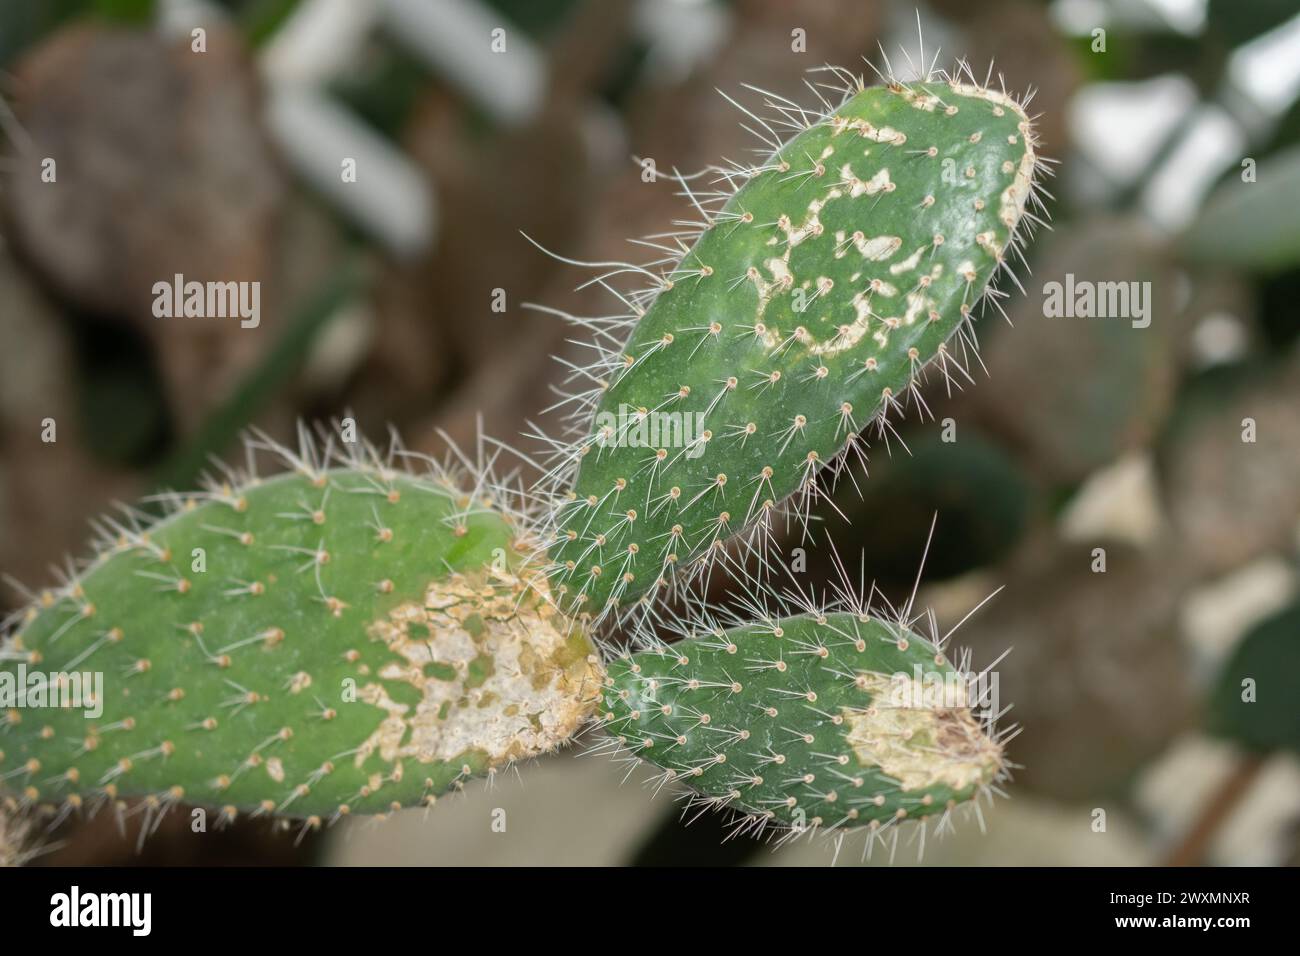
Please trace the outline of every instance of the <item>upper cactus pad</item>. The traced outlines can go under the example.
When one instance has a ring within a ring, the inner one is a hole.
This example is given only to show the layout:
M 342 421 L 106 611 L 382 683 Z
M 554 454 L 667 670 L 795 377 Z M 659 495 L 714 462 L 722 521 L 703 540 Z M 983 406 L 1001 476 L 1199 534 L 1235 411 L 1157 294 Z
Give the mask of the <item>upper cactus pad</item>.
M 578 449 L 574 495 L 562 507 L 552 548 L 552 579 L 572 601 L 595 613 L 644 595 L 672 572 L 766 515 L 892 407 L 927 363 L 937 359 L 945 376 L 964 361 L 944 344 L 964 325 L 1004 260 L 1030 193 L 1036 161 L 1031 123 L 1013 99 L 973 85 L 928 83 L 865 89 L 787 143 L 732 196 L 669 275 L 635 329 L 601 396 L 593 429 Z

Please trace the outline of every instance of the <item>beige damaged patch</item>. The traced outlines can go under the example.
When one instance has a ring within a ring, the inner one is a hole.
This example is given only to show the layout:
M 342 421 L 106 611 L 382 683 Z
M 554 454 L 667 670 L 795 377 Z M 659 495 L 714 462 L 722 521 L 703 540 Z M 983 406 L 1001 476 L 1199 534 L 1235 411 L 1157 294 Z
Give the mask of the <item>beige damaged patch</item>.
M 513 573 L 492 571 L 473 576 L 457 574 L 428 584 L 425 601 L 402 604 L 369 628 L 372 639 L 381 640 L 402 659 L 383 666 L 376 675 L 384 682 L 408 684 L 421 692 L 418 705 L 396 702 L 385 683 L 369 683 L 359 690 L 359 698 L 385 710 L 388 715 L 355 755 L 358 767 L 375 751 L 390 764 L 410 757 L 422 762 L 446 761 L 472 751 L 486 754 L 489 767 L 552 751 L 572 737 L 598 704 L 604 671 L 587 637 L 536 590 Z
M 10 812 L 4 805 L 0 805 L 0 868 L 20 865 L 27 858 L 23 850 L 24 840 L 24 827 L 16 818 L 9 816 Z
M 883 674 L 861 674 L 858 683 L 872 695 L 872 705 L 864 709 L 845 708 L 843 713 L 848 730 L 846 740 L 862 763 L 879 766 L 886 775 L 898 780 L 904 792 L 943 785 L 958 791 L 994 780 L 1003 765 L 1002 748 L 985 734 L 967 706 L 944 706 L 950 702 L 935 697 L 932 691 L 905 675 L 900 683 Z M 894 705 L 895 701 L 912 702 L 905 705 Z
M 831 119 L 832 135 L 837 136 L 847 131 L 855 132 L 864 138 L 877 142 L 898 145 L 904 144 L 907 138 L 905 134 L 888 126 L 878 128 L 865 119 L 844 117 L 837 115 Z

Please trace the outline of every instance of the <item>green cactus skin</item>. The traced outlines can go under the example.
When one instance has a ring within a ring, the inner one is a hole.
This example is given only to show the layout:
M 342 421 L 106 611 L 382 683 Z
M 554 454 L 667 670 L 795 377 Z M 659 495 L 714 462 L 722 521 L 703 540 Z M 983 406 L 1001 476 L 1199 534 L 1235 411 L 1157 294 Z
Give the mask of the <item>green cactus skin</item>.
M 1004 776 L 1001 746 L 964 705 L 966 685 L 936 645 L 906 628 L 866 614 L 835 612 L 776 617 L 636 653 L 611 663 L 605 695 L 605 726 L 629 752 L 664 769 L 667 778 L 697 790 L 703 802 L 745 812 L 740 825 L 809 831 L 866 826 L 875 831 L 886 825 L 941 814 L 988 789 Z M 945 697 L 937 681 L 953 679 L 954 695 Z
M 0 655 L 2 672 L 101 672 L 103 714 L 88 718 L 82 709 L 29 706 L 0 713 L 0 788 L 12 808 L 73 806 L 141 796 L 152 811 L 180 802 L 216 807 L 225 821 L 242 812 L 300 817 L 315 825 L 348 813 L 374 813 L 427 802 L 469 777 L 557 747 L 578 729 L 598 703 L 601 671 L 585 633 L 567 623 L 546 596 L 523 583 L 521 527 L 480 492 L 470 496 L 445 476 L 419 477 L 378 464 L 319 469 L 297 456 L 295 472 L 194 497 L 146 532 L 117 525 L 99 558 L 63 588 L 40 597 Z M 202 548 L 206 567 L 196 572 L 195 549 Z
M 565 604 L 598 616 L 650 593 L 693 559 L 705 557 L 742 530 L 760 528 L 775 508 L 796 491 L 813 494 L 812 476 L 891 412 L 928 363 L 936 362 L 945 377 L 965 375 L 963 352 L 974 340 L 949 348 L 1003 264 L 1032 192 L 1036 161 L 1033 127 L 1016 101 L 1005 95 L 956 81 L 860 89 L 829 115 L 788 141 L 730 197 L 665 279 L 617 360 L 601 371 L 596 421 L 572 455 L 577 478 L 559 513 L 550 549 L 552 582 Z M 646 440 L 639 415 L 660 425 L 658 437 Z M 697 421 L 701 428 L 681 439 L 672 426 Z

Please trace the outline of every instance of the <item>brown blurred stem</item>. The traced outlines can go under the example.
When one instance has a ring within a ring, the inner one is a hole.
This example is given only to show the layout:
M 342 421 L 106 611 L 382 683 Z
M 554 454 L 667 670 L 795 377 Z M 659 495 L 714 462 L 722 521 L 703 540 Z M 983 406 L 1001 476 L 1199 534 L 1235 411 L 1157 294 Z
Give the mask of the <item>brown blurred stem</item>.
M 1177 846 L 1173 849 L 1164 862 L 1165 866 L 1193 866 L 1202 864 L 1206 851 L 1220 828 L 1231 815 L 1254 785 L 1269 757 L 1267 753 L 1252 753 L 1239 758 L 1236 765 L 1206 803 L 1198 817 Z

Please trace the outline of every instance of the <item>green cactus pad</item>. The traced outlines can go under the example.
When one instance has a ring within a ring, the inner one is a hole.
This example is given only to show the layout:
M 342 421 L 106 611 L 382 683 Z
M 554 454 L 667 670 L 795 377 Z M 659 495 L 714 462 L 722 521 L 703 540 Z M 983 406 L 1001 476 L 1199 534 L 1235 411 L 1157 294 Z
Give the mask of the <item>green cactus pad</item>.
M 667 277 L 602 386 L 593 427 L 574 455 L 577 477 L 551 546 L 553 583 L 568 600 L 595 614 L 631 602 L 747 527 L 752 528 L 848 446 L 857 445 L 865 427 L 892 410 L 928 363 L 935 362 L 944 377 L 964 375 L 966 339 L 950 350 L 949 340 L 965 325 L 1007 256 L 1032 188 L 1036 161 L 1032 126 L 1019 105 L 1006 95 L 955 82 L 864 89 L 785 144 L 730 197 Z
M 800 829 L 870 826 L 938 814 L 972 798 L 1003 775 L 1002 751 L 970 709 L 965 680 L 932 643 L 909 630 L 863 614 L 839 613 L 776 618 L 634 654 L 611 664 L 605 695 L 605 725 L 623 747 L 664 769 L 668 778 L 697 790 L 705 802 L 750 813 L 746 823 Z
M 0 713 L 0 791 L 12 804 L 49 806 L 141 797 L 157 809 L 179 802 L 220 807 L 223 819 L 245 811 L 301 816 L 317 823 L 348 813 L 376 812 L 426 802 L 468 777 L 552 749 L 568 739 L 599 700 L 599 668 L 585 634 L 567 624 L 544 594 L 525 584 L 519 527 L 489 500 L 464 493 L 448 479 L 418 477 L 378 465 L 295 472 L 194 497 L 146 532 L 116 525 L 103 553 L 74 582 L 40 597 L 0 654 L 0 682 L 29 673 L 102 675 L 102 699 L 68 710 L 34 698 Z

